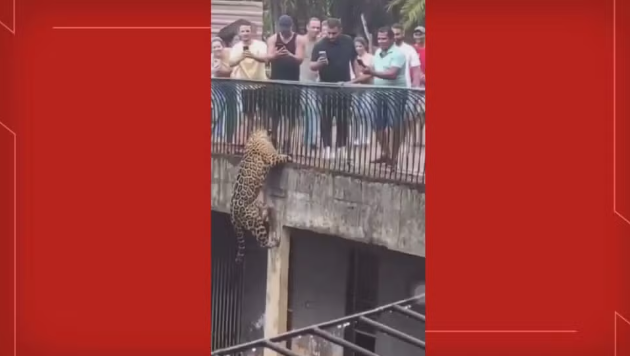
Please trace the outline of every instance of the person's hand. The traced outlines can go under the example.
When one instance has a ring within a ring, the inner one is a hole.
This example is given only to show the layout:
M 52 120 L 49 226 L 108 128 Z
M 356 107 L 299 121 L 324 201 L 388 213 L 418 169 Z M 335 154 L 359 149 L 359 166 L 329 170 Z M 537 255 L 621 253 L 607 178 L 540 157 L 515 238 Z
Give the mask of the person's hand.
M 321 66 L 323 66 L 328 65 L 328 61 L 327 57 L 319 57 L 317 62 L 321 68 Z
M 367 75 L 372 75 L 373 73 L 373 72 L 372 68 L 368 67 L 363 67 L 361 70 L 362 74 Z
M 280 49 L 276 52 L 276 56 L 280 56 L 280 57 L 289 55 L 289 53 L 285 46 Z
M 253 53 L 252 55 L 251 51 L 247 50 L 248 51 L 243 51 L 243 58 L 253 58 Z

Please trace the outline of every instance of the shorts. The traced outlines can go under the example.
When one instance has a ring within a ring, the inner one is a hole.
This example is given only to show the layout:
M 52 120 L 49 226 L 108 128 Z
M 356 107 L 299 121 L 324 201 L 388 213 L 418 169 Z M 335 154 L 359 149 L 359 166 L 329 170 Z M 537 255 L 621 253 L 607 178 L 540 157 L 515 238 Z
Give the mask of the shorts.
M 374 125 L 376 130 L 382 130 L 388 127 L 392 127 L 403 122 L 408 99 L 408 93 L 403 90 L 388 90 L 375 93 L 376 103 L 376 109 Z
M 362 125 L 372 125 L 375 121 L 376 110 L 376 106 L 375 91 L 368 89 L 358 90 L 352 94 L 353 100 L 352 108 L 354 120 L 357 124 Z
M 407 92 L 408 96 L 406 108 L 406 119 L 414 121 L 422 120 L 423 122 L 425 115 L 425 94 L 421 92 L 415 91 Z

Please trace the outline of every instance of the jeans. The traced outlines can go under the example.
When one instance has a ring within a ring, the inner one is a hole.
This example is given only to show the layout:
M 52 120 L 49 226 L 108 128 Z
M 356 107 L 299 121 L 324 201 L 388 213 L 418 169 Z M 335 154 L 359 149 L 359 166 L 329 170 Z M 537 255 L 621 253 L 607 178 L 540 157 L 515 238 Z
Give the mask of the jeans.
M 305 124 L 305 128 L 304 143 L 306 146 L 311 145 L 317 145 L 318 142 L 317 137 L 317 132 L 320 125 L 319 123 L 321 114 L 321 107 L 317 93 L 313 90 L 307 87 L 303 87 L 301 94 L 301 106 Z
M 227 138 L 228 142 L 232 142 L 234 137 L 238 117 L 237 108 L 237 97 L 234 89 L 226 85 L 221 85 L 212 90 L 212 138 Z
M 359 91 L 352 94 L 352 113 L 353 139 L 358 140 L 364 144 L 369 138 L 372 124 L 375 120 L 376 104 L 375 96 L 373 92 L 367 90 L 363 91 Z

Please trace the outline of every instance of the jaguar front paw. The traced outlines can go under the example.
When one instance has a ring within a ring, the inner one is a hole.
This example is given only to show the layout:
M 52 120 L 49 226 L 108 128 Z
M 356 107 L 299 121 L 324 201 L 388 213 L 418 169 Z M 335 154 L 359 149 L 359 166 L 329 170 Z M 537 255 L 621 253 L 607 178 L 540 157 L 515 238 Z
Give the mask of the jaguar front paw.
M 270 237 L 268 242 L 266 246 L 267 249 L 272 249 L 277 247 L 281 244 L 280 243 L 279 239 Z

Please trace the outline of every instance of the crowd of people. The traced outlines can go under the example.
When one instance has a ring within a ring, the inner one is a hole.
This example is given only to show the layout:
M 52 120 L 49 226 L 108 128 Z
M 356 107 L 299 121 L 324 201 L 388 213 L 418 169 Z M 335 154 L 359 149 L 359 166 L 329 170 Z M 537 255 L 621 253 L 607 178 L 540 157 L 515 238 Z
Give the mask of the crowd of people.
M 340 19 L 332 18 L 323 21 L 317 18 L 310 18 L 304 35 L 296 34 L 291 16 L 283 15 L 278 20 L 278 32 L 270 36 L 264 41 L 254 38 L 255 29 L 251 23 L 242 23 L 235 39 L 230 44 L 219 38 L 212 39 L 212 76 L 216 78 L 229 78 L 246 81 L 267 81 L 298 82 L 306 85 L 295 85 L 281 94 L 265 86 L 247 85 L 236 93 L 226 93 L 224 97 L 227 104 L 231 96 L 237 96 L 242 118 L 251 128 L 256 120 L 262 120 L 273 131 L 274 141 L 281 137 L 284 142 L 275 142 L 285 151 L 290 151 L 295 143 L 295 128 L 302 122 L 302 145 L 310 150 L 319 150 L 324 158 L 347 157 L 347 145 L 370 145 L 370 138 L 375 138 L 380 148 L 380 157 L 375 157 L 371 163 L 395 166 L 404 133 L 400 128 L 408 108 L 416 108 L 410 111 L 421 113 L 424 121 L 424 100 L 418 101 L 416 96 L 407 95 L 410 88 L 421 88 L 425 86 L 425 29 L 420 25 L 413 30 L 413 44 L 406 43 L 404 28 L 398 24 L 380 28 L 377 32 L 377 48 L 373 48 L 372 42 L 361 37 L 352 38 L 342 32 L 342 25 Z M 214 139 L 232 139 L 236 126 L 230 124 L 232 114 L 227 110 L 223 110 L 213 128 Z M 372 85 L 387 88 L 382 90 L 320 90 L 314 93 L 308 90 L 317 83 L 342 83 L 352 86 Z M 371 120 L 351 120 L 351 115 L 360 115 L 361 112 L 371 114 Z M 286 135 L 277 135 L 281 124 L 285 129 Z M 356 122 L 367 122 L 367 127 L 357 127 Z M 391 90 L 396 90 L 396 95 L 391 95 Z M 389 89 L 390 95 L 384 94 Z

